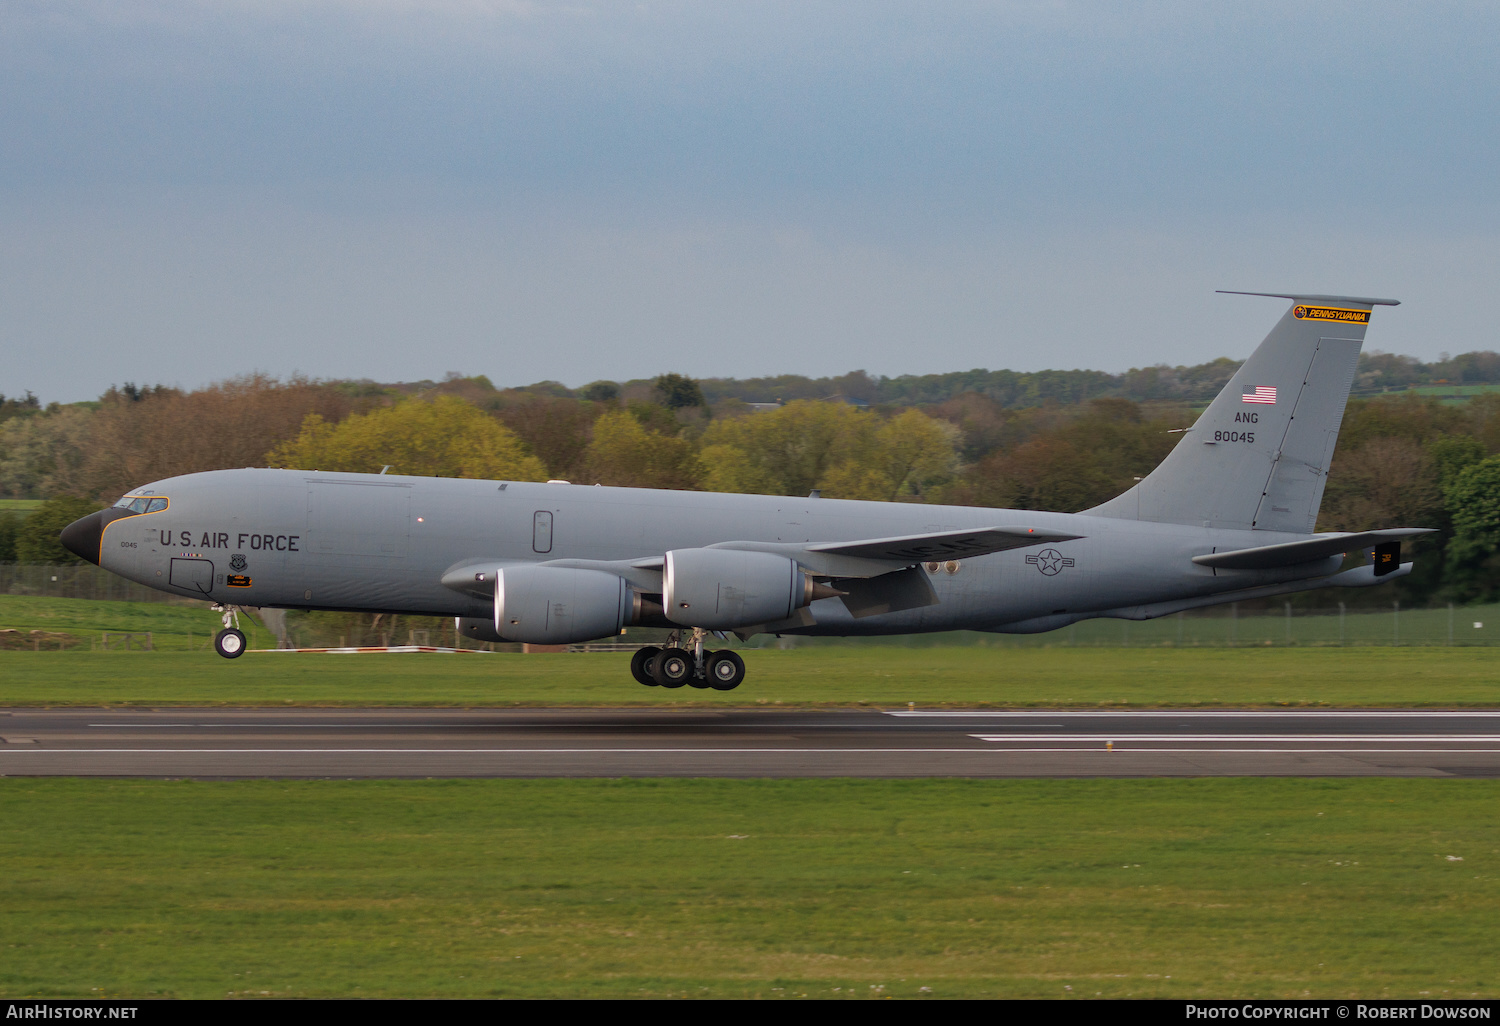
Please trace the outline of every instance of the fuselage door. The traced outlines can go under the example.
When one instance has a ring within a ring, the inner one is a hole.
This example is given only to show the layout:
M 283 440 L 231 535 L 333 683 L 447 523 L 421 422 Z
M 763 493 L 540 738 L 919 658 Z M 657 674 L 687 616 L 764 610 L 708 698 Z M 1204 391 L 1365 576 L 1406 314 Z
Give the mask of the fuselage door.
M 214 565 L 212 561 L 199 558 L 171 558 L 168 579 L 171 586 L 181 589 L 198 592 L 205 596 L 210 595 L 214 582 Z
M 550 553 L 552 546 L 553 516 L 552 511 L 538 511 L 534 514 L 533 531 L 533 550 L 538 553 Z

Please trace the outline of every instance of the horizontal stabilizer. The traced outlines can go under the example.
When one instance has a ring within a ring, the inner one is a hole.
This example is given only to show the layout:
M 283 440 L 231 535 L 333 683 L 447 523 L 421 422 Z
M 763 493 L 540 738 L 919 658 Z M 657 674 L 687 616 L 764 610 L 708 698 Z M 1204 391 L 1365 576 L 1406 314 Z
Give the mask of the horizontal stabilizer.
M 991 553 L 1045 543 L 1054 543 L 1080 539 L 1080 535 L 1020 527 L 995 527 L 968 531 L 953 531 L 848 542 L 824 543 L 806 546 L 806 551 L 866 559 L 908 563 L 975 557 Z
M 1218 569 L 1260 570 L 1311 562 L 1339 554 L 1430 533 L 1431 529 L 1404 528 L 1352 533 L 1330 533 L 1299 541 L 1193 556 L 1193 563 Z
M 1221 294 L 1240 295 L 1287 299 L 1297 302 L 1338 303 L 1348 303 L 1371 306 L 1379 305 L 1386 306 L 1400 306 L 1399 300 L 1390 299 L 1321 294 L 1275 293 L 1251 292 L 1232 290 L 1216 290 Z

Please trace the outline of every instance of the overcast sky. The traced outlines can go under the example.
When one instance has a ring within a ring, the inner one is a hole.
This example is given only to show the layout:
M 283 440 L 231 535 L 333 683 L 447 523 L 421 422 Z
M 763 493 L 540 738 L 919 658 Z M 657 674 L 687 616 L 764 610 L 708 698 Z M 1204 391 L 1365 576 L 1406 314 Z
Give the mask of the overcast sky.
M 570 385 L 678 370 L 695 376 L 939 372 L 977 367 L 1110 369 L 1245 356 L 1283 310 L 1279 301 L 1214 295 L 1215 288 L 1398 297 L 1403 306 L 1375 312 L 1367 345 L 1422 357 L 1492 347 L 1500 230 L 1500 6 L 1492 3 L 877 3 L 562 3 L 234 0 L 5 0 L 0 26 L 0 392 L 74 402 L 125 380 L 193 386 L 249 371 L 402 381 L 481 372 L 503 387 L 552 378 Z

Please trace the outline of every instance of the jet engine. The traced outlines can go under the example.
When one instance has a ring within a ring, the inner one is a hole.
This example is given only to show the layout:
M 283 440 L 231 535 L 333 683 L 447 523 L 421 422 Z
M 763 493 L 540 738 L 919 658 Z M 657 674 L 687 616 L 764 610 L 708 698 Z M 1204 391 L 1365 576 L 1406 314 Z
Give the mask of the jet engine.
M 711 548 L 669 550 L 665 555 L 663 605 L 666 618 L 685 626 L 724 630 L 779 621 L 816 599 L 841 593 L 813 582 L 792 559 L 766 552 Z
M 495 633 L 493 621 L 488 618 L 455 617 L 455 628 L 459 636 L 482 642 L 503 642 L 507 640 Z
M 564 567 L 526 566 L 504 568 L 496 576 L 494 599 L 494 630 L 503 640 L 536 644 L 569 644 L 617 634 L 630 619 L 639 601 L 623 578 L 604 571 Z

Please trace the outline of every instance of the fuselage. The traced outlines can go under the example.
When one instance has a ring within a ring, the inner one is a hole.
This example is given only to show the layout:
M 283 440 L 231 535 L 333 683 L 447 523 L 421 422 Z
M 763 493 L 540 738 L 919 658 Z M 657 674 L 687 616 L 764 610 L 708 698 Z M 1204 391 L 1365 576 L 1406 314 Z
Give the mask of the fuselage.
M 1306 538 L 1300 534 L 1219 529 L 1049 512 L 903 503 L 245 468 L 162 479 L 129 494 L 168 501 L 157 511 L 109 510 L 98 516 L 98 564 L 116 574 L 163 591 L 233 605 L 485 618 L 493 609 L 482 591 L 455 589 L 442 583 L 446 570 L 467 565 L 511 566 L 562 559 L 631 560 L 730 541 L 818 543 L 995 527 L 1024 527 L 1079 535 L 1074 539 L 924 565 L 939 601 L 924 607 L 854 619 L 836 597 L 812 603 L 814 622 L 786 633 L 841 635 L 897 634 L 965 629 L 1031 632 L 1099 615 L 1145 618 L 1178 606 L 1207 604 L 1251 590 L 1324 579 L 1340 567 L 1339 557 L 1273 570 L 1215 570 L 1191 562 L 1196 555 Z

